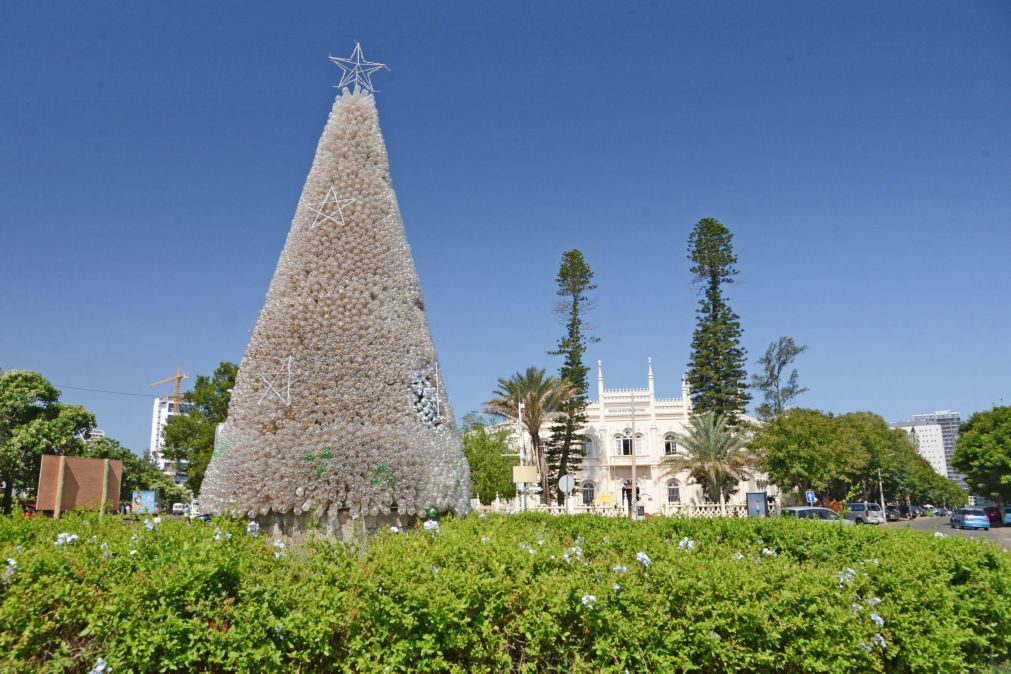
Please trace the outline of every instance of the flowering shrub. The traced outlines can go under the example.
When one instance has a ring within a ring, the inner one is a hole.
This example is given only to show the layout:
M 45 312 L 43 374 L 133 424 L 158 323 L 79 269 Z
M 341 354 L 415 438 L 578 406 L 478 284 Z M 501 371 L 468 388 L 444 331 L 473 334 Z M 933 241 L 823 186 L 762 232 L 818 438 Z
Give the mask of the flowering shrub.
M 0 585 L 0 671 L 156 671 L 508 671 L 637 672 L 641 671 L 948 672 L 980 670 L 1009 659 L 1011 648 L 1011 555 L 986 541 L 866 527 L 833 527 L 797 520 L 688 520 L 660 518 L 637 522 L 588 516 L 552 517 L 533 515 L 445 518 L 436 537 L 420 526 L 393 535 L 385 529 L 362 550 L 322 541 L 282 541 L 245 534 L 246 522 L 220 518 L 206 524 L 164 519 L 155 536 L 140 523 L 81 516 L 61 520 L 0 518 L 0 557 L 12 571 Z M 53 545 L 59 533 L 76 537 L 73 545 Z

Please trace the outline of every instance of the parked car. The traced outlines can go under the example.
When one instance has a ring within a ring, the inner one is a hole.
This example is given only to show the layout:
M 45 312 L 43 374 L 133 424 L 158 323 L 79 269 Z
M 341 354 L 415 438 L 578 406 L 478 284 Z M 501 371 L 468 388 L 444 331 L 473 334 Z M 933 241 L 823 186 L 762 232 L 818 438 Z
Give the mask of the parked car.
M 937 516 L 942 516 L 946 517 L 951 515 L 951 511 L 943 507 L 937 507 L 936 512 Z
M 950 526 L 957 529 L 973 528 L 986 530 L 990 530 L 990 521 L 982 508 L 961 508 L 952 514 L 949 521 Z
M 784 507 L 781 511 L 781 516 L 820 521 L 836 522 L 849 525 L 853 523 L 842 518 L 835 512 L 829 508 L 805 506 L 797 507 Z
M 885 516 L 879 504 L 868 502 L 857 502 L 855 503 L 848 503 L 845 507 L 843 514 L 844 518 L 858 524 L 880 524 L 886 521 Z
M 1000 508 L 996 506 L 988 506 L 983 508 L 983 510 L 989 521 L 991 526 L 1001 526 L 1002 522 L 1002 513 Z
M 900 510 L 897 506 L 887 506 L 885 513 L 886 517 L 886 520 L 890 522 L 894 521 L 898 521 L 902 518 L 902 514 Z
M 929 504 L 925 504 L 922 508 L 925 516 L 930 516 L 932 517 L 937 515 L 937 510 L 934 506 Z
M 1011 505 L 1007 505 L 1003 507 L 1002 518 L 1002 524 L 1005 526 L 1011 526 Z
M 180 502 L 172 503 L 172 513 L 176 515 L 182 515 L 186 513 L 187 508 L 185 504 Z

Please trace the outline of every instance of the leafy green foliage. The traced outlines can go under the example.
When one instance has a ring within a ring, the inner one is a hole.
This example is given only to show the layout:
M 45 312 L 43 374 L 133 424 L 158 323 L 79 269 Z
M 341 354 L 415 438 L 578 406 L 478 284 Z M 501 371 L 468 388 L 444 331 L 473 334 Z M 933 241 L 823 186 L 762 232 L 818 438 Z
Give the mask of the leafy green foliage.
M 584 314 L 593 306 L 587 294 L 597 287 L 592 283 L 593 273 L 579 249 L 572 249 L 563 253 L 561 264 L 556 280 L 558 286 L 557 295 L 563 298 L 558 308 L 566 322 L 566 334 L 560 339 L 556 350 L 549 354 L 564 356 L 564 361 L 559 371 L 559 377 L 571 384 L 575 395 L 561 405 L 560 413 L 552 428 L 547 444 L 547 458 L 549 470 L 549 485 L 556 491 L 560 475 L 568 474 L 575 475 L 582 462 L 586 437 L 581 431 L 588 424 L 586 415 L 588 383 L 587 377 L 589 369 L 582 360 L 589 342 L 600 341 L 585 335 Z M 563 504 L 566 495 L 559 490 L 556 495 Z
M 785 383 L 781 380 L 785 371 L 798 355 L 807 350 L 807 346 L 797 345 L 791 337 L 784 336 L 769 345 L 763 357 L 759 359 L 760 372 L 752 375 L 751 388 L 763 392 L 764 400 L 757 408 L 758 415 L 764 419 L 777 417 L 790 407 L 793 400 L 809 389 L 799 386 L 797 369 L 793 369 Z
M 734 493 L 739 480 L 745 479 L 757 461 L 747 448 L 749 438 L 742 432 L 730 427 L 726 417 L 708 412 L 691 417 L 688 433 L 676 435 L 677 445 L 685 450 L 685 454 L 667 456 L 661 462 L 666 474 L 672 477 L 683 471 L 688 471 L 691 479 L 702 486 L 708 500 L 725 506 L 726 497 Z
M 547 375 L 544 369 L 529 367 L 524 374 L 518 372 L 508 379 L 500 379 L 493 398 L 484 404 L 486 413 L 512 420 L 519 418 L 531 441 L 533 454 L 540 476 L 542 492 L 547 504 L 551 505 L 552 493 L 548 486 L 549 472 L 543 440 L 540 433 L 542 425 L 558 414 L 577 392 L 567 380 Z M 518 412 L 521 402 L 523 406 L 522 417 Z
M 504 428 L 493 428 L 476 414 L 469 414 L 464 419 L 462 433 L 463 449 L 470 467 L 472 492 L 483 504 L 488 505 L 498 496 L 509 498 L 515 497 L 515 485 L 512 480 L 512 467 L 519 463 L 514 450 L 509 443 L 509 431 Z
M 3 513 L 10 514 L 13 503 L 12 497 L 14 489 L 34 491 L 38 477 L 40 457 L 44 453 L 71 454 L 80 449 L 85 433 L 96 425 L 93 413 L 77 405 L 67 405 L 59 402 L 60 392 L 39 373 L 23 370 L 9 370 L 0 374 L 0 477 L 5 483 L 2 506 Z
M 632 523 L 621 517 L 473 516 L 444 520 L 438 535 L 417 529 L 395 535 L 383 532 L 360 551 L 318 540 L 276 548 L 271 538 L 246 535 L 243 522 L 218 519 L 206 525 L 167 520 L 151 529 L 112 518 L 78 517 L 59 520 L 0 519 L 0 558 L 15 558 L 15 568 L 0 585 L 0 671 L 88 671 L 101 656 L 116 671 L 490 672 L 513 671 L 622 672 L 626 671 L 971 672 L 1007 660 L 1011 642 L 1011 556 L 988 542 L 899 530 L 845 527 L 795 520 L 686 520 L 666 517 Z M 79 535 L 75 542 L 53 545 L 60 531 Z
M 960 428 L 960 435 L 952 461 L 955 468 L 963 473 L 966 481 L 975 492 L 984 495 L 997 497 L 1005 503 L 1011 502 L 1011 406 L 1003 406 L 975 414 Z
M 703 285 L 703 294 L 697 310 L 697 325 L 693 334 L 687 378 L 690 386 L 693 409 L 697 412 L 711 412 L 727 416 L 731 423 L 736 423 L 737 415 L 744 412 L 750 397 L 747 391 L 745 364 L 746 351 L 740 344 L 742 332 L 739 317 L 732 311 L 723 294 L 722 285 L 733 283 L 733 279 L 739 272 L 736 267 L 737 259 L 732 248 L 732 232 L 714 218 L 704 218 L 695 225 L 688 242 L 688 257 L 692 264 L 690 268 L 696 281 Z
M 879 500 L 879 469 L 887 501 L 932 502 L 959 506 L 966 497 L 954 482 L 937 474 L 917 452 L 908 435 L 903 431 L 890 428 L 880 416 L 864 411 L 835 417 L 816 410 L 792 409 L 771 420 L 759 429 L 751 444 L 760 460 L 760 466 L 784 491 L 813 489 L 823 498 L 842 500 L 851 498 Z
M 199 493 L 201 483 L 213 452 L 216 425 L 225 421 L 238 367 L 234 363 L 222 361 L 211 376 L 199 375 L 196 379 L 193 389 L 184 393 L 185 400 L 193 406 L 183 414 L 171 417 L 166 425 L 164 432 L 165 446 L 164 455 L 173 460 L 184 460 L 189 462 L 186 485 L 195 493 Z

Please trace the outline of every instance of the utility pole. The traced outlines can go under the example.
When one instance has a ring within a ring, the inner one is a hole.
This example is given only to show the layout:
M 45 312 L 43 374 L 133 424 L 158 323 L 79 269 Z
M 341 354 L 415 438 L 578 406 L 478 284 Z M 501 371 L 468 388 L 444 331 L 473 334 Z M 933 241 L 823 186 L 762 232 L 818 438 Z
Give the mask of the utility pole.
M 518 431 L 520 442 L 520 458 L 521 466 L 526 465 L 526 457 L 525 438 L 522 421 L 523 415 L 523 411 L 525 406 L 523 402 L 519 402 L 517 419 Z M 527 482 L 521 483 L 522 493 L 522 508 L 523 512 L 527 512 Z
M 884 516 L 887 521 L 887 514 L 884 495 L 883 492 L 883 485 L 881 471 L 880 466 L 878 467 L 879 481 L 879 488 L 880 504 L 883 518 Z

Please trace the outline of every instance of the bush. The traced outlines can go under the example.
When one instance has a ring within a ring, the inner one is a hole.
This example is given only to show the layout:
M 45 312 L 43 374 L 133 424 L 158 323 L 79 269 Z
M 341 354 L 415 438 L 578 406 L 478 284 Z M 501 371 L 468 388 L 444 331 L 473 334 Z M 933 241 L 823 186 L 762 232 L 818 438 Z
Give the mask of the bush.
M 156 525 L 87 516 L 53 520 L 0 518 L 0 560 L 12 558 L 0 587 L 0 671 L 89 671 L 101 657 L 116 671 L 234 671 L 621 672 L 626 671 L 955 672 L 981 669 L 1008 660 L 1011 649 L 1011 558 L 986 541 L 791 520 L 689 520 L 661 518 L 641 522 L 585 516 L 473 516 L 442 521 L 439 532 L 382 533 L 360 551 L 321 541 L 275 548 L 274 540 L 246 533 L 245 522 L 219 519 L 205 525 L 166 520 Z

